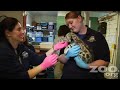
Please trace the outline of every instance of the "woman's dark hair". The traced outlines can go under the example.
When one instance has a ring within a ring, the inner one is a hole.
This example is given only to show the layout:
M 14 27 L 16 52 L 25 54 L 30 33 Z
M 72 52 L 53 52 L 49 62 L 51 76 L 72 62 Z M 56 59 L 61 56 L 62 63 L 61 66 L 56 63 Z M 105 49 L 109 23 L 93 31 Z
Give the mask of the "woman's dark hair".
M 65 19 L 76 18 L 79 16 L 81 16 L 83 18 L 81 15 L 81 12 L 79 11 L 71 11 L 67 13 L 65 17 Z
M 35 49 L 33 45 L 31 44 L 29 44 L 27 35 L 24 37 L 25 41 L 23 43 L 24 45 L 28 47 L 28 48 L 34 52 L 35 52 Z M 30 67 L 31 67 L 31 66 L 30 65 Z
M 7 17 L 1 21 L 0 24 L 0 38 L 6 38 L 5 33 L 6 30 L 11 31 L 9 32 L 13 31 L 13 30 L 18 23 L 19 21 L 15 18 L 11 17 Z
M 27 35 L 23 38 L 26 40 L 22 43 L 25 44 L 27 46 L 29 46 L 28 39 Z
M 61 25 L 58 30 L 58 36 L 64 36 L 71 31 L 67 25 Z

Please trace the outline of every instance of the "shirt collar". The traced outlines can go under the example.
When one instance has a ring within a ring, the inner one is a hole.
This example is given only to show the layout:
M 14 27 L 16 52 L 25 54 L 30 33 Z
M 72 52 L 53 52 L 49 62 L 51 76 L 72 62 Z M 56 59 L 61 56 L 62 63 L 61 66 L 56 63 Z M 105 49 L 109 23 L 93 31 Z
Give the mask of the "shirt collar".
M 80 39 L 83 39 L 90 35 L 91 31 L 90 33 L 90 28 L 87 28 L 87 30 L 86 34 L 83 35 L 83 36 L 79 34 L 76 33 L 76 35 L 80 37 L 81 36 L 83 37 Z
M 87 31 L 86 36 L 88 36 L 91 32 L 90 33 L 90 28 L 87 28 Z

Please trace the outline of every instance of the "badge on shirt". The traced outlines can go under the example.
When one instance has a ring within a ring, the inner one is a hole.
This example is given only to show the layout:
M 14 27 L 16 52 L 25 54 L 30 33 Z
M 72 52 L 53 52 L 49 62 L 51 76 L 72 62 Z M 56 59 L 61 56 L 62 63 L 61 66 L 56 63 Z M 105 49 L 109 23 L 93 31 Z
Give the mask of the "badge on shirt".
M 91 36 L 88 41 L 91 42 L 92 42 L 96 41 L 94 36 Z
M 25 51 L 22 53 L 23 59 L 28 57 L 28 53 Z

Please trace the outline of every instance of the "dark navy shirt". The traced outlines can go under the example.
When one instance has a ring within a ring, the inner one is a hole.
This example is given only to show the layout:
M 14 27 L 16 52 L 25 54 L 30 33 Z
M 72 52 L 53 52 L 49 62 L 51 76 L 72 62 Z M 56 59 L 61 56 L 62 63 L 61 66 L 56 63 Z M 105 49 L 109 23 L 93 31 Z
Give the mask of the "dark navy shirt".
M 80 39 L 84 39 L 86 35 L 87 34 L 76 34 Z
M 16 50 L 13 49 L 11 45 L 7 40 L 2 40 L 4 41 L 0 41 L 0 78 L 3 79 L 29 79 L 29 76 L 27 71 L 29 70 L 30 65 L 35 66 L 41 64 L 42 62 L 46 56 L 46 54 L 44 54 L 40 56 L 35 53 L 27 47 L 25 45 L 21 44 L 20 44 Z
M 101 33 L 96 31 L 89 28 L 88 27 L 87 32 L 85 35 L 81 35 L 77 34 L 79 38 L 80 37 L 83 40 L 85 44 L 87 44 L 92 51 L 92 53 L 94 56 L 94 61 L 97 60 L 102 59 L 102 60 L 110 62 L 110 53 L 108 45 L 104 37 Z M 75 61 L 74 58 L 70 58 L 67 63 L 65 63 L 63 70 L 62 80 L 63 79 L 102 79 L 104 78 L 104 74 L 99 72 L 97 73 L 90 73 L 90 70 L 88 69 L 84 69 L 77 66 Z

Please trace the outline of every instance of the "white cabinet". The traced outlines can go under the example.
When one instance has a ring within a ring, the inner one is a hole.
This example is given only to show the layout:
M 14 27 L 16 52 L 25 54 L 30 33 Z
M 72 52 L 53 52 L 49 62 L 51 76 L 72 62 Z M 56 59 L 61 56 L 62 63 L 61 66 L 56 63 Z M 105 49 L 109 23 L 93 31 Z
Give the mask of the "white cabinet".
M 109 15 L 112 17 L 110 19 L 106 20 L 107 24 L 107 28 L 106 39 L 108 43 L 110 50 L 110 59 L 112 64 L 115 65 L 116 65 L 116 56 L 115 58 L 116 49 L 117 41 L 116 41 L 118 37 L 117 38 L 117 34 L 118 28 L 117 30 L 118 26 L 117 28 L 118 24 L 118 14 L 116 13 L 112 14 L 114 15 Z
M 106 21 L 107 23 L 106 37 L 105 37 L 109 46 L 110 52 L 110 62 L 109 66 L 114 65 L 112 66 L 116 67 L 117 58 L 118 52 L 118 46 L 119 48 L 118 43 L 119 27 L 118 29 L 119 21 L 119 15 L 116 11 L 116 13 L 113 13 L 106 15 L 105 23 Z M 107 72 L 105 73 L 105 77 L 109 79 L 113 79 L 118 78 L 116 74 L 116 76 L 113 75 L 117 73 L 115 72 Z M 109 74 L 109 76 L 106 76 L 107 75 Z

